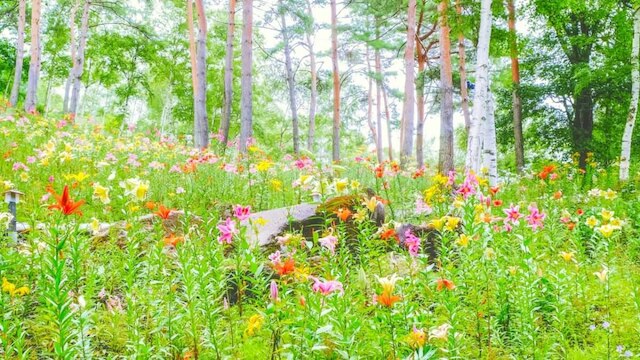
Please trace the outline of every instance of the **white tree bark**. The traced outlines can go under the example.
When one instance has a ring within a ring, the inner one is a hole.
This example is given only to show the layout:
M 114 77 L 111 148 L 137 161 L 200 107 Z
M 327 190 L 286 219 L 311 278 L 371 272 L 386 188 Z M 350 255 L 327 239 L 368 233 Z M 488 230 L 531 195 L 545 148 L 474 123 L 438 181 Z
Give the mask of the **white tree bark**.
M 253 9 L 253 0 L 245 0 L 243 3 L 243 33 L 242 31 L 241 62 L 242 73 L 241 82 L 241 128 L 239 140 L 239 151 L 246 154 L 247 146 L 247 142 L 252 135 L 252 68 L 253 60 L 252 49 Z
M 475 93 L 471 123 L 468 139 L 468 144 L 466 158 L 466 171 L 470 170 L 479 173 L 481 166 L 481 149 L 483 136 L 482 132 L 486 128 L 486 124 L 488 116 L 488 103 L 490 100 L 488 95 L 489 75 L 489 48 L 491 33 L 491 25 L 492 21 L 491 10 L 491 0 L 482 0 L 481 5 L 481 16 L 477 54 L 476 79 Z
M 76 53 L 74 65 L 72 69 L 72 87 L 68 113 L 75 115 L 77 111 L 81 87 L 81 78 L 83 74 L 84 63 L 88 29 L 88 25 L 89 13 L 91 2 L 90 0 L 86 0 L 84 6 L 79 37 L 79 41 L 77 53 Z
M 75 66 L 76 58 L 76 51 L 75 28 L 75 20 L 78 8 L 80 5 L 80 0 L 76 0 L 73 7 L 72 6 L 71 15 L 69 20 L 70 38 L 70 43 L 71 67 L 70 71 L 65 83 L 65 89 L 63 103 L 63 113 L 68 113 L 69 105 L 69 100 L 71 93 L 71 89 L 73 81 L 73 70 Z
M 417 5 L 416 0 L 409 0 L 408 9 L 408 26 L 404 59 L 406 76 L 405 79 L 405 96 L 403 117 L 402 126 L 402 141 L 401 162 L 404 166 L 412 155 L 413 143 L 414 121 L 415 95 L 415 47 L 416 25 L 416 11 Z
M 204 8 L 203 0 L 195 0 L 198 16 L 199 32 L 198 30 L 196 53 L 196 71 L 197 85 L 195 107 L 194 140 L 195 147 L 200 149 L 209 147 L 209 130 L 206 103 L 206 49 L 207 27 L 206 16 Z
M 22 76 L 22 71 L 24 59 L 24 41 L 26 17 L 26 0 L 20 0 L 19 3 L 18 28 L 16 51 L 16 62 L 13 85 L 10 96 L 10 102 L 12 106 L 16 106 L 18 99 Z
M 293 143 L 293 149 L 295 154 L 299 154 L 300 151 L 299 146 L 299 131 L 297 105 L 295 83 L 295 77 L 292 66 L 291 53 L 289 34 L 286 21 L 286 16 L 282 0 L 280 3 L 282 7 L 281 12 L 282 32 L 284 44 L 285 62 L 286 73 L 289 90 L 289 98 L 292 117 Z
M 235 24 L 236 0 L 230 0 L 229 3 L 228 26 L 227 35 L 224 80 L 224 101 L 223 114 L 219 133 L 222 135 L 222 144 L 223 148 L 226 148 L 229 135 L 230 120 L 231 116 L 233 93 L 233 69 Z
M 308 15 L 311 20 L 310 28 L 306 32 L 306 37 L 309 54 L 311 77 L 311 89 L 309 115 L 309 127 L 308 132 L 307 147 L 309 151 L 313 152 L 315 145 L 315 122 L 318 92 L 317 91 L 317 70 L 316 61 L 311 34 L 314 30 L 313 14 L 310 0 L 307 0 L 307 11 Z
M 31 36 L 31 54 L 27 92 L 24 107 L 26 112 L 32 112 L 36 110 L 37 94 L 37 90 L 40 72 L 41 62 L 40 26 L 41 10 L 41 0 L 32 0 Z
M 634 21 L 634 32 L 631 58 L 632 70 L 632 97 L 627 120 L 622 140 L 622 145 L 620 165 L 620 173 L 619 175 L 620 181 L 627 181 L 629 178 L 629 174 L 631 150 L 632 137 L 638 110 L 638 103 L 640 95 L 640 71 L 639 67 L 640 63 L 640 8 L 635 10 Z
M 331 10 L 331 49 L 333 88 L 333 121 L 332 144 L 332 158 L 334 162 L 340 162 L 340 132 L 341 128 L 340 107 L 340 81 L 338 57 L 338 49 L 337 36 L 338 32 L 337 27 L 337 7 L 336 0 L 330 0 Z
M 496 186 L 499 181 L 497 170 L 497 148 L 496 139 L 495 116 L 495 100 L 493 95 L 489 90 L 488 94 L 487 115 L 487 119 L 485 124 L 485 128 L 483 132 L 483 148 L 482 155 L 484 167 L 488 172 L 489 182 L 491 186 Z

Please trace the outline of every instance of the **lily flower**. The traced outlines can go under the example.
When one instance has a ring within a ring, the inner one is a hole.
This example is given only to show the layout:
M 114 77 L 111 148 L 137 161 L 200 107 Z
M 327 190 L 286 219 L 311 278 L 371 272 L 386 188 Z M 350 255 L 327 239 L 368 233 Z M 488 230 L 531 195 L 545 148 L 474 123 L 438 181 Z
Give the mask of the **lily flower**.
M 68 186 L 66 184 L 60 197 L 55 192 L 53 193 L 57 200 L 57 204 L 51 205 L 47 208 L 52 209 L 60 210 L 63 214 L 67 215 L 71 215 L 76 214 L 81 216 L 82 212 L 78 209 L 86 202 L 84 200 L 74 201 L 70 198 Z

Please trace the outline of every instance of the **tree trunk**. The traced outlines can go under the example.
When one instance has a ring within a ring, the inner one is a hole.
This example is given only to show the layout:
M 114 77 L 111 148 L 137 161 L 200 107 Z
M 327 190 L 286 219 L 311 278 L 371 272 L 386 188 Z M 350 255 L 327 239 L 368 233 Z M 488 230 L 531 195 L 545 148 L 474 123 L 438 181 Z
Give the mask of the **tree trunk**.
M 593 110 L 594 106 L 592 90 L 591 86 L 587 86 L 576 96 L 574 96 L 574 108 L 575 114 L 572 134 L 576 150 L 580 153 L 579 164 L 580 169 L 586 169 L 586 162 L 587 154 L 592 137 L 593 123 Z
M 252 137 L 252 66 L 253 62 L 252 45 L 253 13 L 253 0 L 244 0 L 243 5 L 243 13 L 242 52 L 241 66 L 242 70 L 241 86 L 242 90 L 241 99 L 241 130 L 239 140 L 239 149 L 241 153 L 246 153 L 247 145 L 248 140 Z
M 495 117 L 495 101 L 492 93 L 489 90 L 488 95 L 487 114 L 486 127 L 484 133 L 482 157 L 484 166 L 488 171 L 489 182 L 491 186 L 496 186 L 498 182 L 497 165 L 497 147 L 496 140 Z
M 391 121 L 390 111 L 389 110 L 387 94 L 384 85 L 383 77 L 382 80 L 380 85 L 382 94 L 383 96 L 385 111 L 386 123 L 386 127 L 388 139 L 388 147 L 389 161 L 393 161 L 393 147 Z M 380 75 L 383 76 L 382 72 Z
M 68 113 L 69 105 L 69 100 L 71 93 L 71 89 L 73 82 L 73 70 L 75 66 L 76 60 L 76 51 L 75 28 L 75 20 L 77 13 L 78 8 L 80 4 L 80 0 L 76 0 L 72 9 L 70 18 L 69 22 L 70 34 L 70 44 L 71 66 L 68 76 L 65 83 L 65 88 L 63 104 L 63 113 Z
M 71 94 L 69 106 L 69 113 L 75 116 L 77 111 L 78 104 L 81 86 L 81 79 L 83 72 L 86 45 L 88 28 L 89 11 L 91 2 L 87 0 L 84 5 L 80 31 L 78 49 L 75 57 L 75 61 L 72 70 L 73 77 Z
M 405 96 L 402 126 L 403 130 L 401 158 L 401 163 L 404 167 L 412 154 L 413 143 L 414 121 L 415 93 L 415 49 L 416 23 L 416 9 L 417 7 L 416 0 L 409 0 L 407 26 L 408 26 L 405 52 L 404 56 L 406 77 L 405 78 Z
M 514 0 L 508 0 L 507 5 L 509 16 L 508 21 L 511 64 L 513 88 L 512 93 L 513 120 L 515 144 L 516 165 L 518 173 L 522 173 L 524 165 L 524 151 L 522 123 L 522 104 L 520 96 L 520 76 L 517 43 L 517 35 L 515 25 L 515 7 Z
M 194 127 L 194 144 L 196 148 L 201 149 L 207 148 L 209 144 L 209 129 L 206 104 L 206 49 L 207 27 L 206 16 L 204 8 L 203 0 L 194 0 L 198 14 L 198 19 L 199 29 L 197 39 L 196 57 L 197 81 L 197 87 L 195 103 L 196 108 L 195 111 L 196 115 Z
M 382 163 L 382 149 L 377 130 L 376 126 L 373 122 L 373 84 L 372 71 L 370 61 L 370 55 L 369 48 L 367 45 L 366 50 L 366 59 L 368 82 L 368 89 L 367 98 L 368 106 L 367 117 L 368 123 L 372 136 L 375 147 L 378 163 Z M 379 110 L 380 108 L 379 103 L 376 103 L 378 112 L 377 117 L 379 123 L 380 117 Z
M 311 20 L 310 28 L 307 29 L 306 36 L 307 44 L 309 52 L 310 63 L 311 81 L 310 107 L 309 110 L 309 129 L 307 143 L 307 147 L 310 152 L 313 152 L 315 147 L 315 122 L 317 102 L 317 68 L 315 55 L 313 47 L 313 42 L 311 39 L 311 34 L 313 31 L 313 14 L 310 0 L 307 0 L 307 11 L 308 15 Z
M 219 132 L 222 138 L 222 146 L 224 150 L 226 148 L 229 137 L 229 133 L 233 95 L 233 68 L 234 48 L 235 22 L 236 0 L 229 0 L 229 5 L 228 24 L 226 46 L 224 81 L 224 101 L 222 118 Z
M 24 41 L 26 17 L 26 0 L 19 0 L 18 30 L 16 48 L 16 64 L 13 84 L 10 96 L 10 103 L 14 108 L 17 104 L 21 82 L 24 56 Z
M 459 27 L 458 38 L 459 71 L 460 77 L 461 99 L 461 106 L 465 122 L 465 129 L 468 135 L 470 129 L 471 117 L 469 109 L 469 99 L 467 83 L 466 62 L 466 58 L 464 40 L 464 35 L 462 31 L 462 17 L 461 19 L 462 11 L 461 0 L 456 0 L 456 11 L 458 15 L 457 23 Z
M 481 166 L 481 149 L 484 129 L 486 128 L 488 103 L 490 100 L 488 95 L 489 77 L 489 46 L 491 34 L 491 0 L 482 0 L 481 5 L 481 16 L 477 56 L 475 97 L 474 100 L 472 118 L 468 139 L 468 144 L 466 158 L 466 170 L 470 170 L 479 173 Z
M 198 89 L 197 82 L 197 76 L 196 53 L 196 43 L 194 26 L 193 7 L 193 0 L 187 0 L 187 22 L 189 38 L 189 50 L 191 66 L 191 74 L 193 95 L 194 117 L 194 124 L 197 118 L 196 111 L 197 106 L 196 105 L 197 93 Z
M 423 46 L 420 38 L 421 28 L 424 16 L 424 1 L 422 7 L 421 7 L 419 19 L 417 24 L 417 28 L 415 40 L 415 44 L 417 53 L 418 69 L 418 78 L 415 84 L 416 92 L 417 114 L 416 143 L 416 153 L 417 167 L 421 169 L 424 165 L 424 132 L 425 110 L 425 96 L 424 92 L 425 84 L 425 73 L 424 75 L 427 59 L 427 49 Z
M 332 148 L 332 158 L 334 162 L 340 162 L 340 129 L 341 125 L 340 112 L 340 80 L 338 60 L 337 37 L 337 17 L 336 0 L 331 0 L 331 46 L 332 44 L 331 53 L 333 72 L 333 125 Z
M 37 98 L 37 90 L 40 72 L 41 63 L 40 24 L 41 0 L 32 0 L 31 36 L 31 54 L 27 92 L 24 107 L 26 112 L 34 112 L 36 108 Z
M 292 67 L 291 50 L 289 40 L 289 35 L 286 22 L 286 16 L 284 11 L 284 7 L 281 0 L 280 3 L 283 8 L 281 10 L 282 32 L 283 36 L 285 59 L 285 64 L 288 87 L 289 87 L 289 96 L 292 118 L 293 144 L 293 150 L 296 155 L 300 154 L 299 141 L 299 131 L 296 96 L 295 82 L 295 78 Z
M 376 122 L 377 136 L 378 152 L 377 154 L 379 163 L 382 163 L 384 160 L 383 150 L 382 133 L 382 123 L 381 104 L 382 96 L 381 92 L 380 75 L 380 69 L 378 66 L 379 54 L 377 48 L 375 51 L 374 57 L 376 76 Z
M 634 12 L 634 30 L 632 50 L 631 60 L 632 70 L 632 96 L 627 120 L 623 136 L 620 165 L 620 173 L 619 175 L 620 181 L 627 181 L 629 178 L 629 174 L 631 151 L 632 136 L 637 116 L 638 108 L 638 103 L 640 96 L 640 15 L 640 7 Z
M 447 12 L 449 4 L 449 0 L 444 0 L 439 4 L 440 20 L 440 36 L 439 40 L 440 46 L 440 91 L 441 95 L 440 120 L 440 143 L 438 169 L 440 173 L 447 174 L 454 169 L 454 148 L 453 143 L 454 139 L 453 128 L 453 84 L 451 58 L 450 51 L 450 39 L 449 34 L 450 30 L 447 18 Z

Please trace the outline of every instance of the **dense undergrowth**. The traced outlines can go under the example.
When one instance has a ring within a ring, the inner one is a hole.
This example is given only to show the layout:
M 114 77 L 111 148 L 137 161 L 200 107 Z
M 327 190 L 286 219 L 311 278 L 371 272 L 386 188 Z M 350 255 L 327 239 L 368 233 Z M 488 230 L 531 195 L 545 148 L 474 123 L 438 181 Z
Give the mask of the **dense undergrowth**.
M 596 359 L 634 357 L 640 352 L 640 204 L 634 181 L 621 189 L 615 181 L 617 168 L 602 169 L 591 163 L 585 175 L 572 164 L 538 164 L 524 177 L 506 177 L 498 187 L 490 187 L 482 177 L 471 174 L 436 175 L 432 169 L 401 171 L 394 162 L 378 166 L 367 158 L 356 158 L 334 167 L 306 158 L 271 159 L 259 146 L 252 146 L 248 156 L 237 159 L 234 151 L 225 157 L 184 147 L 155 134 L 107 131 L 96 124 L 74 125 L 67 120 L 0 114 L 0 188 L 21 190 L 26 194 L 18 207 L 18 220 L 32 227 L 16 244 L 0 234 L 0 276 L 3 280 L 0 302 L 0 354 L 6 358 L 202 358 L 376 358 Z M 337 221 L 327 221 L 327 230 L 310 239 L 287 235 L 280 238 L 280 250 L 272 254 L 249 242 L 246 235 L 261 225 L 240 226 L 238 221 L 251 212 L 309 202 L 315 192 L 325 200 L 344 195 L 359 199 L 368 186 L 381 198 L 361 200 L 356 207 L 339 209 Z M 408 232 L 399 242 L 392 223 L 429 224 L 436 231 L 421 239 Z M 367 215 L 378 201 L 385 201 L 388 223 L 377 229 Z M 440 256 L 433 262 L 422 251 L 428 241 L 438 241 Z M 185 211 L 176 221 L 163 220 L 171 209 Z M 151 221 L 139 221 L 139 216 L 155 214 Z M 101 225 L 121 223 L 105 231 Z M 61 196 L 66 185 L 70 197 Z

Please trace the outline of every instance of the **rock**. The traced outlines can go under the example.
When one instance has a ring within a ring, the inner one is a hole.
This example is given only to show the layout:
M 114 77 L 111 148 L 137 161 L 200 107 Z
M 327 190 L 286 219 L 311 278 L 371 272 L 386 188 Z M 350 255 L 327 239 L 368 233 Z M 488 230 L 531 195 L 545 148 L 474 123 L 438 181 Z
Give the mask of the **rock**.
M 247 227 L 247 240 L 251 243 L 256 244 L 262 247 L 270 245 L 276 239 L 274 238 L 287 229 L 291 221 L 298 222 L 302 222 L 315 216 L 318 205 L 314 204 L 303 203 L 295 206 L 280 208 L 257 212 L 250 215 L 248 219 L 244 220 L 241 224 Z M 260 224 L 264 221 L 264 225 Z

